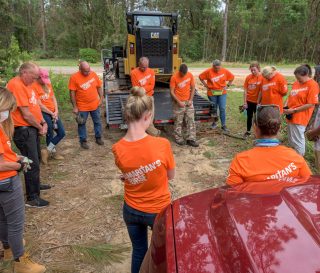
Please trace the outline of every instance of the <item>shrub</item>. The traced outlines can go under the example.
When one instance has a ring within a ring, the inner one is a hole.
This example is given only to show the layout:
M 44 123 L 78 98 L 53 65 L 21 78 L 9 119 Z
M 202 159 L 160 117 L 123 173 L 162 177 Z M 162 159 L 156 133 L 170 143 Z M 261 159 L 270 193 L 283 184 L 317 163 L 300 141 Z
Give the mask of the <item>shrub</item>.
M 97 63 L 99 59 L 99 55 L 97 51 L 95 49 L 89 48 L 81 48 L 79 51 L 79 56 L 81 60 L 84 60 L 91 63 Z

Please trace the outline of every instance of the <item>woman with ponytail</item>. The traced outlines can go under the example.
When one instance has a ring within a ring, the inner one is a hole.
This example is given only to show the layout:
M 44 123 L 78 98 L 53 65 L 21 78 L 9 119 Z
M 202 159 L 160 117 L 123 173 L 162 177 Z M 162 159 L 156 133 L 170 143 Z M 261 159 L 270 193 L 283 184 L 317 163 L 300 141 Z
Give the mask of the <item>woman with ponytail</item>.
M 278 192 L 284 187 L 291 186 L 296 183 L 304 183 L 311 174 L 309 167 L 302 156 L 298 154 L 292 149 L 281 145 L 277 137 L 281 124 L 281 117 L 280 110 L 278 105 L 258 105 L 254 125 L 254 129 L 256 137 L 255 148 L 237 154 L 234 158 L 229 169 L 229 174 L 226 183 L 231 186 L 240 191 L 256 193 L 274 193 Z
M 112 147 L 113 152 L 115 159 L 115 163 L 122 173 L 121 178 L 124 184 L 124 198 L 123 215 L 132 244 L 133 248 L 131 270 L 132 273 L 138 273 L 148 248 L 148 227 L 152 228 L 157 214 L 171 202 L 168 181 L 174 178 L 175 172 L 175 163 L 170 143 L 167 139 L 148 135 L 146 131 L 153 119 L 154 106 L 152 97 L 148 96 L 143 88 L 139 87 L 133 87 L 131 94 L 128 98 L 124 111 L 125 118 L 128 126 L 128 130 L 125 136 Z
M 300 155 L 304 156 L 305 152 L 305 131 L 313 112 L 315 106 L 318 102 L 319 87 L 317 82 L 312 79 L 312 73 L 311 68 L 308 64 L 302 65 L 296 68 L 294 72 L 296 79 L 293 85 L 287 101 L 286 106 L 284 110 L 284 114 L 286 114 L 288 126 L 288 137 L 289 143 Z

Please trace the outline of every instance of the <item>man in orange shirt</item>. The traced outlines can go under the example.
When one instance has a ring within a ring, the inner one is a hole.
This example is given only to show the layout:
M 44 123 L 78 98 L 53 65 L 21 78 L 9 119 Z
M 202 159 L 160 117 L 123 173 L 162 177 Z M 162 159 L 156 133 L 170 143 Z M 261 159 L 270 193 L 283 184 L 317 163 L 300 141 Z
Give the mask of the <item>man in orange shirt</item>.
M 131 79 L 132 87 L 143 87 L 145 90 L 147 95 L 152 97 L 153 98 L 155 83 L 155 75 L 154 70 L 149 68 L 149 59 L 146 57 L 141 57 L 139 60 L 138 67 L 132 70 L 130 75 Z M 160 134 L 160 130 L 156 129 L 154 126 L 153 122 L 152 122 L 147 130 L 147 133 L 153 136 L 159 136 Z
M 178 145 L 184 145 L 185 143 L 182 132 L 183 122 L 186 121 L 187 129 L 186 127 L 187 135 L 187 145 L 194 147 L 198 147 L 199 145 L 196 141 L 196 128 L 195 124 L 194 115 L 193 99 L 195 92 L 195 84 L 193 75 L 189 72 L 186 64 L 182 64 L 179 69 L 179 72 L 175 73 L 171 78 L 170 83 L 170 89 L 171 95 L 173 99 L 173 110 L 175 118 L 174 125 L 174 130 L 175 140 Z
M 287 82 L 284 76 L 278 72 L 277 72 L 275 67 L 272 67 L 268 66 L 264 68 L 263 67 L 262 74 L 263 78 L 258 98 L 258 104 L 266 105 L 271 104 L 275 104 L 279 106 L 281 114 L 282 112 L 283 114 L 283 98 L 287 93 L 288 89 L 287 86 Z
M 69 82 L 70 97 L 73 105 L 73 113 L 81 117 L 77 119 L 78 123 L 78 133 L 81 147 L 84 149 L 89 149 L 87 142 L 87 138 L 86 123 L 89 113 L 94 124 L 94 129 L 96 141 L 97 145 L 103 145 L 104 143 L 102 140 L 102 129 L 100 113 L 100 108 L 99 108 L 103 101 L 102 83 L 96 73 L 92 71 L 88 63 L 82 60 L 79 64 L 79 71 L 71 76 Z
M 302 65 L 295 69 L 294 73 L 297 80 L 293 85 L 287 100 L 287 106 L 283 113 L 287 115 L 288 129 L 288 139 L 290 144 L 300 155 L 304 156 L 305 152 L 305 131 L 314 110 L 314 106 L 318 103 L 318 99 L 319 89 L 318 83 L 311 78 L 311 67 L 308 65 Z
M 40 190 L 50 189 L 50 186 L 44 184 L 40 185 L 40 164 L 39 160 L 40 156 L 40 144 L 39 135 L 45 136 L 47 132 L 47 124 L 42 116 L 36 93 L 31 86 L 35 79 L 39 78 L 39 70 L 37 66 L 31 63 L 23 63 L 19 69 L 19 75 L 9 81 L 6 87 L 12 92 L 16 99 L 18 108 L 12 113 L 15 128 L 13 140 L 15 144 L 23 156 L 27 157 L 32 160 L 31 169 L 24 174 L 26 187 L 27 200 L 26 205 L 30 207 L 42 207 L 47 206 L 49 202 L 40 198 Z
M 277 138 L 277 134 L 281 125 L 281 118 L 280 111 L 277 105 L 262 105 L 257 107 L 257 112 L 254 126 L 256 138 L 255 146 L 253 149 L 239 153 L 234 158 L 229 169 L 229 174 L 226 183 L 231 186 L 240 191 L 256 193 L 277 193 L 283 188 L 299 183 L 304 183 L 310 177 L 311 172 L 307 164 L 302 156 L 296 153 L 293 149 L 282 146 Z
M 232 83 L 234 79 L 234 75 L 230 71 L 226 69 L 221 66 L 221 60 L 214 60 L 212 68 L 206 70 L 199 75 L 199 78 L 202 83 L 207 89 L 207 94 L 209 99 L 212 103 L 215 112 L 217 111 L 217 107 L 219 107 L 220 118 L 223 131 L 227 131 L 226 122 L 226 109 L 227 89 Z M 215 121 L 212 125 L 213 130 L 218 127 Z

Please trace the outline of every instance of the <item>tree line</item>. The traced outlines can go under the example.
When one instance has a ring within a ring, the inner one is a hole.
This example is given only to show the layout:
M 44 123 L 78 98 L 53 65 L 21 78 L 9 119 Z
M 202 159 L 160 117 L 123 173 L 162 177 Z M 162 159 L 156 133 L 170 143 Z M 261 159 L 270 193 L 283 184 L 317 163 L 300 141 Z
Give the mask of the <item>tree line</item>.
M 177 12 L 179 16 L 179 31 L 181 43 L 181 54 L 187 61 L 208 60 L 221 57 L 224 33 L 227 29 L 226 41 L 225 60 L 235 62 L 246 62 L 252 60 L 257 60 L 263 62 L 297 62 L 308 61 L 319 64 L 320 58 L 320 0 L 172 0 L 42 0 L 0 0 L 1 17 L 0 48 L 4 50 L 9 46 L 13 35 L 17 40 L 21 51 L 32 52 L 38 57 L 46 58 L 53 57 L 77 57 L 81 48 L 92 48 L 98 50 L 124 43 L 126 35 L 125 11 L 140 10 L 156 10 L 166 12 Z M 225 9 L 228 3 L 227 21 L 225 19 Z M 223 26 L 226 21 L 227 28 Z

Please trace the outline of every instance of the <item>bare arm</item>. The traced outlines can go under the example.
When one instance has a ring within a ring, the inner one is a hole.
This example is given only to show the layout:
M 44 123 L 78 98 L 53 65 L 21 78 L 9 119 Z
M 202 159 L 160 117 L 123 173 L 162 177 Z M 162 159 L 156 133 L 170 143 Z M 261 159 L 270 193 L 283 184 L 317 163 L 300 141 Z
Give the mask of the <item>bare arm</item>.
M 77 114 L 79 111 L 76 103 L 76 99 L 75 92 L 74 90 L 70 90 L 70 99 L 73 106 L 73 113 Z
M 257 104 L 261 104 L 262 96 L 262 92 L 260 89 L 258 96 Z
M 97 90 L 99 95 L 100 101 L 100 106 L 102 104 L 103 100 L 103 92 L 102 87 L 101 87 L 97 88 Z
M 41 111 L 46 113 L 52 116 L 55 114 L 51 111 L 44 105 L 42 103 L 39 99 L 38 102 L 38 103 L 41 109 Z
M 284 109 L 284 113 L 287 114 L 292 114 L 300 112 L 307 110 L 315 105 L 313 104 L 307 104 L 300 106 L 301 107 L 286 109 Z
M 175 176 L 175 169 L 169 169 L 171 170 L 167 170 L 167 174 L 168 180 L 173 180 Z
M 39 123 L 38 122 L 32 114 L 27 106 L 23 106 L 25 107 L 18 107 L 18 108 L 22 115 L 25 120 L 32 126 L 36 128 L 41 132 L 43 128 L 42 128 L 43 126 Z
M 55 113 L 54 113 L 57 118 L 58 116 L 58 105 L 55 95 L 53 95 L 53 99 L 55 108 Z
M 5 161 L 3 155 L 0 155 L 0 172 L 16 170 L 19 170 L 21 168 L 21 164 L 17 162 L 9 162 Z
M 199 78 L 202 84 L 208 89 L 209 89 L 208 85 L 207 85 L 206 81 Z
M 184 107 L 185 105 L 184 103 L 179 100 L 176 96 L 174 91 L 175 89 L 174 87 L 170 87 L 170 92 L 173 99 L 180 107 Z
M 244 105 L 247 105 L 247 90 L 248 89 L 244 88 L 244 96 L 243 97 L 244 101 Z

